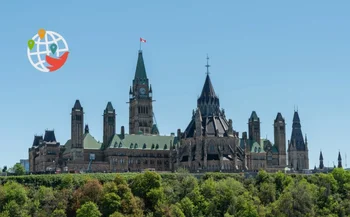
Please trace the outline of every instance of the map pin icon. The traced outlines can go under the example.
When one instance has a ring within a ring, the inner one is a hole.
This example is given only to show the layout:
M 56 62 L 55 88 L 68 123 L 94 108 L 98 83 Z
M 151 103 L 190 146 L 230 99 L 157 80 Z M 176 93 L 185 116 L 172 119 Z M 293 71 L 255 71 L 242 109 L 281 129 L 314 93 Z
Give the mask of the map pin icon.
M 32 50 L 35 44 L 34 40 L 30 39 L 28 42 L 28 46 L 30 50 Z
M 43 29 L 40 29 L 38 32 L 38 34 L 41 40 L 42 39 L 43 39 L 46 33 L 47 32 Z
M 57 49 L 57 45 L 55 44 L 51 44 L 50 47 L 51 52 L 52 52 L 54 55 Z

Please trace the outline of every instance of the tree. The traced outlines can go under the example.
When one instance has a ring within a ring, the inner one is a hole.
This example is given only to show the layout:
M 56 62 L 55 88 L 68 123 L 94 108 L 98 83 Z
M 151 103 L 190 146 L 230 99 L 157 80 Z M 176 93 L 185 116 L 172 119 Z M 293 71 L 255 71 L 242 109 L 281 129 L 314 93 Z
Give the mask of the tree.
M 7 166 L 4 166 L 2 170 L 3 173 L 7 172 Z
M 98 208 L 96 204 L 90 201 L 84 204 L 83 204 L 81 208 L 77 210 L 77 217 L 101 217 L 102 215 Z
M 24 175 L 26 173 L 25 169 L 22 164 L 18 163 L 16 163 L 13 168 L 13 172 L 17 175 Z
M 51 215 L 51 217 L 66 217 L 66 214 L 64 210 L 62 209 L 56 209 Z

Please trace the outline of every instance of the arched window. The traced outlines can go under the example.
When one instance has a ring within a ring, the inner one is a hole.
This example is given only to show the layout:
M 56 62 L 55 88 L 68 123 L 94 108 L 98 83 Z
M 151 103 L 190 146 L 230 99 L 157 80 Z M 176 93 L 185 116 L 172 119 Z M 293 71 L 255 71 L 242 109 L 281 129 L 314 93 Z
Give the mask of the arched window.
M 257 152 L 257 147 L 255 147 L 255 152 Z
M 147 147 L 145 143 L 143 146 L 143 149 L 146 149 Z
M 120 149 L 122 147 L 122 143 L 120 141 L 119 146 Z
M 159 145 L 157 143 L 156 145 L 156 149 L 159 149 Z
M 131 143 L 130 146 L 130 148 L 133 148 L 133 143 Z
M 153 143 L 151 149 L 154 149 L 155 147 L 155 145 Z
M 114 148 L 116 148 L 118 144 L 116 141 L 114 144 Z
M 214 150 L 214 145 L 210 145 L 210 151 L 213 152 Z
M 138 148 L 138 144 L 136 143 L 134 148 L 136 148 L 134 149 Z
M 168 149 L 167 148 L 167 144 L 164 145 L 164 150 Z

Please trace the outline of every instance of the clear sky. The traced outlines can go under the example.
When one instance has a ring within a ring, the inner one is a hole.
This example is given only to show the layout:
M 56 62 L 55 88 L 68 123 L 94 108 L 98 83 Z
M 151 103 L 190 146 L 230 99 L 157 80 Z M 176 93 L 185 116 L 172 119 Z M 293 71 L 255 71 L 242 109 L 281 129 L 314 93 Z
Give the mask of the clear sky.
M 70 137 L 70 111 L 76 99 L 80 99 L 85 112 L 85 122 L 89 124 L 91 134 L 98 140 L 102 140 L 102 113 L 108 101 L 112 101 L 117 113 L 117 133 L 123 124 L 128 131 L 128 94 L 135 70 L 140 37 L 146 38 L 147 43 L 143 45 L 144 58 L 148 76 L 153 89 L 155 115 L 161 134 L 170 134 L 180 128 L 184 130 L 189 122 L 205 79 L 206 53 L 210 56 L 211 77 L 216 93 L 220 96 L 221 107 L 225 109 L 227 117 L 233 119 L 233 128 L 241 133 L 247 130 L 247 123 L 252 110 L 256 111 L 261 121 L 261 135 L 273 141 L 273 121 L 279 111 L 285 117 L 287 125 L 287 141 L 290 137 L 294 106 L 298 107 L 303 133 L 308 135 L 310 168 L 318 163 L 319 151 L 323 151 L 325 166 L 337 164 L 338 149 L 342 152 L 345 166 L 345 153 L 350 154 L 347 142 L 349 132 L 350 56 L 350 3 L 346 1 L 239 1 L 225 0 L 219 1 L 189 0 L 165 1 L 161 0 L 147 1 L 22 1 L 16 0 L 0 2 L 0 39 L 1 43 L 0 62 L 0 148 L 0 166 L 7 165 L 11 166 L 20 159 L 26 159 L 35 134 L 43 134 L 46 129 L 54 129 L 57 140 L 64 144 Z M 26 57 L 27 42 L 41 28 L 61 33 L 69 45 L 70 55 L 66 64 L 55 73 L 42 73 L 32 67 Z

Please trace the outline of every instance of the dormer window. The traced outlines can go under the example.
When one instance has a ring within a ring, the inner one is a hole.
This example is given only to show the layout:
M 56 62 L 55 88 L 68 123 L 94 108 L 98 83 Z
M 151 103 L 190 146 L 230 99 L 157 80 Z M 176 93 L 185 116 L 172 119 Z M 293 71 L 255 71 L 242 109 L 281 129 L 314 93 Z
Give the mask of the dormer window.
M 134 149 L 138 148 L 138 144 L 136 143 L 134 148 L 136 148 Z
M 168 149 L 167 148 L 167 144 L 164 145 L 164 150 Z
M 154 149 L 155 147 L 155 145 L 153 143 L 151 149 Z
M 157 143 L 156 145 L 156 149 L 159 149 L 159 145 Z
M 119 146 L 120 149 L 122 147 L 122 143 L 120 141 Z
M 147 147 L 145 143 L 143 146 L 143 149 L 146 149 Z
M 130 146 L 130 148 L 133 148 L 133 143 L 131 143 Z

